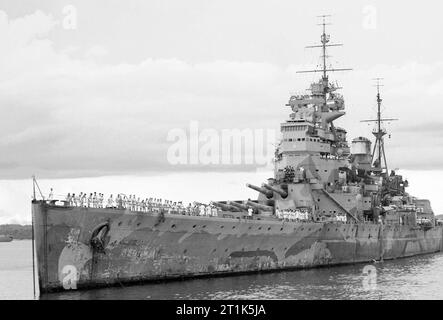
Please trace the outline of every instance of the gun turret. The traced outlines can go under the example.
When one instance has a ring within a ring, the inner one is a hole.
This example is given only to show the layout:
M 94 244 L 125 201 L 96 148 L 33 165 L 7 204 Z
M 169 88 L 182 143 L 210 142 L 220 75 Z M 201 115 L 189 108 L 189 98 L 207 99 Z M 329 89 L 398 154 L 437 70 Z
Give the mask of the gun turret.
M 212 204 L 220 208 L 224 211 L 240 211 L 240 209 L 232 205 L 222 203 L 213 201 Z
M 235 207 L 241 210 L 246 211 L 247 211 L 249 207 L 247 205 L 241 204 L 236 202 L 228 201 L 228 205 L 234 206 Z
M 263 194 L 269 199 L 273 197 L 273 192 L 265 188 L 261 188 L 250 184 L 246 184 L 246 186 Z
M 269 190 L 274 192 L 280 195 L 282 198 L 286 198 L 288 195 L 289 194 L 285 191 L 279 188 L 272 186 L 269 185 L 265 183 L 263 183 L 262 186 Z
M 248 205 L 257 209 L 265 211 L 273 211 L 273 208 L 274 207 L 265 205 L 250 201 L 247 201 L 247 205 Z

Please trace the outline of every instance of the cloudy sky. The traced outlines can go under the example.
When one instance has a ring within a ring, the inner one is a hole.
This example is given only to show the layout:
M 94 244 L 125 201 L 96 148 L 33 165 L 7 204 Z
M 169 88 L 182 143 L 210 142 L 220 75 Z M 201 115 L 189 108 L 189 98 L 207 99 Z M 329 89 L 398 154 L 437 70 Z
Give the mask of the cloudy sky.
M 390 168 L 399 168 L 416 178 L 418 196 L 431 197 L 426 190 L 432 188 L 443 170 L 443 113 L 440 106 L 443 95 L 443 62 L 439 38 L 443 25 L 440 15 L 443 5 L 439 2 L 363 1 L 208 1 L 204 0 L 170 1 L 118 1 L 114 0 L 74 1 L 52 0 L 20 2 L 0 0 L 0 177 L 0 221 L 29 221 L 30 176 L 35 174 L 47 188 L 54 185 L 60 193 L 69 191 L 68 185 L 81 191 L 100 191 L 101 186 L 110 192 L 121 191 L 109 186 L 125 186 L 127 192 L 143 193 L 148 190 L 154 197 L 156 191 L 167 198 L 166 190 L 179 197 L 185 180 L 199 199 L 245 196 L 230 185 L 234 181 L 244 187 L 245 182 L 257 182 L 268 173 L 253 174 L 257 168 L 253 166 L 172 165 L 167 161 L 168 133 L 175 129 L 189 130 L 190 121 L 197 121 L 200 129 L 276 129 L 289 113 L 285 105 L 290 94 L 301 92 L 318 76 L 296 74 L 297 70 L 315 67 L 319 60 L 319 51 L 303 47 L 319 42 L 318 14 L 332 14 L 330 27 L 331 40 L 345 45 L 330 50 L 330 63 L 337 67 L 352 67 L 354 71 L 331 75 L 343 88 L 347 115 L 336 122 L 347 129 L 349 138 L 361 135 L 370 136 L 371 127 L 358 121 L 373 117 L 375 112 L 375 90 L 371 78 L 384 77 L 382 92 L 385 115 L 401 119 L 387 126 L 392 136 L 386 142 Z M 437 195 L 432 198 L 434 208 L 443 210 L 443 203 Z M 212 188 L 214 177 L 226 184 Z M 225 178 L 225 171 L 233 171 L 233 181 Z M 436 179 L 423 180 L 424 176 Z

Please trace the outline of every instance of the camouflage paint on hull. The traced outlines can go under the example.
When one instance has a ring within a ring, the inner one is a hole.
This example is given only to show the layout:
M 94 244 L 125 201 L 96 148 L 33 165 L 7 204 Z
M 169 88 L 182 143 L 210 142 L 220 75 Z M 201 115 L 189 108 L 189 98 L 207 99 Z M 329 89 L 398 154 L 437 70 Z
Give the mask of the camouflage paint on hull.
M 309 223 L 256 220 L 243 220 L 226 218 L 174 215 L 165 215 L 161 222 L 157 214 L 126 212 L 122 210 L 50 206 L 36 201 L 32 206 L 35 223 L 35 234 L 40 292 L 63 290 L 63 282 L 71 271 L 76 270 L 77 288 L 94 287 L 128 282 L 251 272 L 296 268 L 303 268 L 371 261 L 375 259 L 391 259 L 441 251 L 442 247 L 442 227 L 435 227 L 426 231 L 408 226 L 382 226 L 375 224 Z M 94 230 L 107 223 L 110 227 L 104 238 L 104 249 L 101 253 L 90 245 Z

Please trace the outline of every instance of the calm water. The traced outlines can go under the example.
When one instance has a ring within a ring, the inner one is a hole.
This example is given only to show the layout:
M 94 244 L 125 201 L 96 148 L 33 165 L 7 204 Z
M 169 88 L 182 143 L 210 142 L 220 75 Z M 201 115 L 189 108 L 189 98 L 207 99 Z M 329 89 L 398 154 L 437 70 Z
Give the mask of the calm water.
M 443 299 L 443 253 L 373 264 L 377 272 L 377 278 L 376 287 L 363 285 L 363 265 L 346 266 L 308 270 L 208 279 L 199 279 L 166 283 L 103 289 L 79 292 L 70 292 L 45 295 L 41 299 L 203 299 Z M 31 241 L 14 241 L 10 243 L 0 243 L 0 299 L 33 299 L 32 277 Z

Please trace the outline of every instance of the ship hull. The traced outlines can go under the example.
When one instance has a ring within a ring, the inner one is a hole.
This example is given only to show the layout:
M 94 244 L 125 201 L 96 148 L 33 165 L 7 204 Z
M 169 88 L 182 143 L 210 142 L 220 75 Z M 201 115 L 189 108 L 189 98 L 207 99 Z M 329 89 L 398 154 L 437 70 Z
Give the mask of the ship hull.
M 434 227 L 427 230 L 409 226 L 396 226 L 368 224 L 324 223 L 291 222 L 192 216 L 134 212 L 114 209 L 99 209 L 50 206 L 42 202 L 33 202 L 32 207 L 35 224 L 35 237 L 40 293 L 70 289 L 89 288 L 126 283 L 192 277 L 226 275 L 242 273 L 316 267 L 367 262 L 383 259 L 393 259 L 437 252 L 442 249 L 442 227 Z M 98 248 L 91 240 L 99 238 L 103 246 Z

